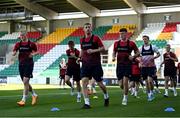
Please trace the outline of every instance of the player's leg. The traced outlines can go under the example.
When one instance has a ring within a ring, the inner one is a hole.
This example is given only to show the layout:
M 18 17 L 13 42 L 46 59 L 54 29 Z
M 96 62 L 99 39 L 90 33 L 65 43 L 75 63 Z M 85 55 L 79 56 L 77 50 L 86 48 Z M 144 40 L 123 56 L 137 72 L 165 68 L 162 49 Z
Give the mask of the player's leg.
M 155 83 L 156 89 L 155 89 L 157 93 L 160 93 L 158 81 L 156 74 L 153 78 L 153 79 Z
M 29 78 L 25 77 L 23 77 L 24 90 L 23 91 L 23 96 L 21 100 L 22 101 L 20 101 L 16 103 L 20 106 L 24 106 L 27 98 L 28 97 L 29 87 Z
M 81 81 L 80 74 L 80 67 L 78 70 L 74 71 L 73 76 L 73 80 L 76 81 L 77 89 L 77 102 L 81 102 L 81 90 L 80 79 Z
M 164 97 L 168 97 L 168 88 L 169 76 L 165 76 L 165 90 Z
M 176 88 L 177 84 L 177 76 L 176 75 L 172 75 L 173 90 L 174 96 L 177 96 L 177 92 Z
M 101 65 L 97 65 L 99 66 L 94 66 L 92 69 L 92 76 L 96 81 L 98 85 L 101 89 L 103 91 L 104 97 L 104 106 L 109 106 L 109 97 L 106 86 L 103 84 L 103 78 L 102 80 L 103 72 Z
M 135 91 L 135 84 L 134 77 L 131 77 L 130 81 L 129 88 L 130 91 L 132 96 L 134 95 Z
M 65 82 L 71 89 L 71 93 L 69 94 L 74 95 L 74 89 L 70 81 L 71 77 L 70 76 L 66 74 L 65 77 Z
M 29 92 L 33 93 L 32 94 L 32 105 L 35 105 L 37 102 L 38 96 L 34 90 L 33 89 L 31 85 L 29 83 Z
M 90 106 L 90 102 L 88 92 L 88 87 L 87 86 L 89 82 L 89 78 L 87 77 L 83 77 L 82 80 L 82 91 L 84 99 L 85 104 L 84 104 L 83 108 L 86 109 L 92 108 Z
M 109 106 L 109 97 L 106 86 L 104 85 L 102 81 L 97 81 L 98 86 L 100 87 L 103 92 L 104 96 L 104 106 Z
M 128 95 L 128 84 L 129 78 L 125 76 L 124 75 L 123 82 L 124 90 L 123 88 L 124 92 L 122 93 L 124 93 L 122 103 L 122 105 L 127 105 Z
M 138 80 L 136 81 L 135 82 L 135 91 L 134 96 L 137 98 L 139 98 L 138 94 L 139 86 L 139 80 Z M 140 80 L 140 77 L 139 78 Z
M 151 101 L 155 98 L 154 95 L 153 91 L 154 89 L 153 78 L 150 76 L 148 76 L 148 81 L 150 94 L 149 97 L 150 98 L 149 101 Z

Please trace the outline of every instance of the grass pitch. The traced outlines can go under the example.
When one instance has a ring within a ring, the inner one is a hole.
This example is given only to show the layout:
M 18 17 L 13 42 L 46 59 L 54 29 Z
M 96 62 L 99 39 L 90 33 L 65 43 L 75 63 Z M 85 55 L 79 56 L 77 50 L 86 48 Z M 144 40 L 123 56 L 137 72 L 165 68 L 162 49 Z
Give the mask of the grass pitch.
M 30 95 L 25 106 L 24 107 L 20 107 L 15 103 L 21 99 L 23 85 L 15 85 L 11 86 L 5 85 L 0 87 L 0 117 L 57 117 L 135 117 L 133 116 L 140 117 L 180 117 L 180 89 L 178 89 L 178 96 L 176 97 L 173 96 L 173 93 L 169 92 L 169 97 L 164 99 L 163 94 L 164 90 L 161 90 L 161 94 L 155 94 L 155 100 L 151 102 L 147 102 L 147 95 L 140 90 L 139 93 L 140 98 L 138 99 L 133 97 L 129 95 L 128 100 L 128 106 L 121 106 L 122 95 L 122 91 L 117 87 L 108 87 L 109 94 L 110 98 L 110 107 L 103 107 L 103 95 L 101 91 L 97 87 L 98 95 L 99 99 L 94 99 L 90 95 L 92 109 L 80 109 L 83 105 L 83 99 L 81 103 L 76 103 L 76 95 L 71 97 L 70 93 L 70 89 L 63 90 L 58 88 L 58 86 L 54 86 L 40 85 L 42 86 L 33 85 L 33 87 L 38 88 L 36 91 L 39 97 L 37 106 L 31 106 L 31 98 Z M 173 112 L 165 112 L 164 109 L 168 107 L 172 107 L 177 111 Z M 49 111 L 54 107 L 60 108 L 60 111 L 53 112 Z

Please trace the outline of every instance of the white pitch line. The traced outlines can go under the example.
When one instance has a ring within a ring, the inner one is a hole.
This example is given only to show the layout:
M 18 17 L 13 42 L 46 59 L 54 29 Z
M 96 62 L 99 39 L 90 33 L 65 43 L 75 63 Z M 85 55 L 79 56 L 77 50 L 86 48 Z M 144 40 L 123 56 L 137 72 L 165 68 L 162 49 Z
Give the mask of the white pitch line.
M 42 96 L 53 95 L 60 95 L 71 94 L 69 93 L 50 93 L 46 94 L 38 94 L 38 96 Z M 21 95 L 14 95 L 10 96 L 0 96 L 0 99 L 9 98 L 23 96 Z

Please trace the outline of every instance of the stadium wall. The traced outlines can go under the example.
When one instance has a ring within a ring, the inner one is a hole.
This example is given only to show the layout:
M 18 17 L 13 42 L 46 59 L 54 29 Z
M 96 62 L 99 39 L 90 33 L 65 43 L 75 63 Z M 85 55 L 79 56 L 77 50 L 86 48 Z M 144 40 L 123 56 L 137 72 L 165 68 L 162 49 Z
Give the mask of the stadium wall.
M 99 26 L 109 25 L 113 25 L 113 19 L 115 18 L 119 18 L 119 23 L 117 24 L 137 24 L 138 20 L 137 19 L 137 15 L 128 15 L 126 16 L 119 16 L 105 17 L 100 17 L 96 18 L 96 24 L 97 28 Z
M 10 24 L 6 23 L 1 23 L 0 26 L 0 32 L 3 31 L 8 31 L 8 25 Z
M 144 26 L 145 26 L 149 23 L 155 23 L 166 22 L 164 18 L 164 16 L 169 14 L 171 16 L 170 21 L 167 22 L 176 22 L 180 21 L 180 12 L 173 12 L 171 13 L 164 13 L 150 14 L 145 14 L 144 17 Z

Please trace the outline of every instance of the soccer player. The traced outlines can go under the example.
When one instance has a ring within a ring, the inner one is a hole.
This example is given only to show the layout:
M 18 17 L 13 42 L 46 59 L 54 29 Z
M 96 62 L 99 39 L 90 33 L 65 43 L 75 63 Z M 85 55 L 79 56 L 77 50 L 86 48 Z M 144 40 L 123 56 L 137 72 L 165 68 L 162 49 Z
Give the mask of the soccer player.
M 63 88 L 64 90 L 65 88 L 64 89 L 65 85 L 65 75 L 67 67 L 67 66 L 66 62 L 64 58 L 62 58 L 59 64 L 59 76 L 60 80 L 59 85 L 61 86 L 62 84 Z
M 85 23 L 83 28 L 85 35 L 84 37 L 80 39 L 81 51 L 82 66 L 81 70 L 82 84 L 82 90 L 84 98 L 85 103 L 83 107 L 81 108 L 87 109 L 91 108 L 90 103 L 89 97 L 88 94 L 88 90 L 87 86 L 89 82 L 89 80 L 93 77 L 96 81 L 99 86 L 102 90 L 104 94 L 104 106 L 108 106 L 109 104 L 109 96 L 107 92 L 106 86 L 104 85 L 102 81 L 103 81 L 102 76 L 103 78 L 103 72 L 101 64 L 101 58 L 100 53 L 105 50 L 104 47 L 104 46 L 101 40 L 98 36 L 92 34 L 92 25 L 89 23 Z
M 143 38 L 144 43 L 141 48 L 140 46 L 141 60 L 141 74 L 144 80 L 145 80 L 147 93 L 148 95 L 148 101 L 152 101 L 155 98 L 153 92 L 154 87 L 153 82 L 153 77 L 155 74 L 155 62 L 154 60 L 160 56 L 160 54 L 157 47 L 153 45 L 152 46 L 149 42 L 149 36 L 145 35 L 141 38 Z M 156 53 L 156 56 L 154 56 L 154 53 Z
M 178 80 L 178 85 L 180 85 L 180 61 L 177 66 L 177 70 Z
M 71 95 L 75 94 L 74 93 L 74 89 L 70 81 L 70 78 L 73 77 L 73 80 L 76 81 L 77 87 L 77 102 L 81 102 L 81 92 L 80 79 L 81 81 L 80 74 L 80 64 L 75 62 L 77 61 L 77 60 L 79 56 L 80 52 L 79 50 L 74 47 L 75 45 L 73 41 L 69 41 L 68 44 L 69 48 L 70 49 L 66 50 L 67 57 L 68 55 L 67 71 L 65 77 L 66 84 L 71 87 Z
M 152 77 L 155 84 L 156 88 L 154 92 L 161 93 L 159 89 L 159 87 L 157 75 L 157 69 L 155 65 L 155 72 L 153 76 Z
M 121 30 L 120 28 L 120 34 L 119 41 L 116 41 L 114 44 L 113 56 L 112 61 L 116 61 L 115 60 L 117 54 L 117 63 L 116 74 L 119 81 L 120 88 L 121 87 L 124 91 L 124 96 L 122 101 L 122 105 L 127 105 L 128 95 L 128 83 L 130 76 L 132 72 L 132 67 L 131 69 L 132 61 L 133 59 L 139 56 L 139 51 L 136 45 L 133 41 L 130 41 L 127 37 L 127 30 L 126 28 L 122 28 Z M 133 50 L 135 53 L 134 57 L 133 55 L 132 57 L 131 53 Z
M 95 88 L 96 84 L 96 83 L 95 79 L 91 78 L 93 79 L 89 80 L 88 88 L 89 92 L 89 95 L 93 95 L 93 98 L 96 99 L 98 98 L 97 93 Z
M 33 76 L 32 74 L 34 65 L 33 58 L 33 56 L 37 54 L 37 48 L 36 44 L 32 42 L 29 40 L 28 39 L 26 33 L 24 33 L 22 32 L 20 36 L 21 41 L 16 43 L 13 50 L 13 56 L 14 56 L 19 52 L 18 56 L 19 64 L 19 70 L 20 76 L 24 85 L 23 96 L 21 100 L 22 101 L 20 101 L 16 103 L 20 106 L 24 106 L 27 98 L 28 97 L 28 93 L 31 92 L 32 94 L 32 105 L 35 105 L 37 100 L 37 95 L 33 89 L 29 82 L 30 78 L 34 77 Z
M 132 91 L 131 95 L 133 95 L 137 98 L 139 98 L 138 94 L 137 96 L 139 87 L 139 82 L 141 78 L 140 67 L 139 66 L 140 60 L 138 58 L 134 58 L 132 62 L 132 75 L 130 79 L 131 83 L 130 81 L 130 86 L 132 87 Z
M 171 52 L 170 49 L 171 51 L 171 47 L 168 43 L 166 46 L 166 54 L 165 52 L 163 56 L 164 60 L 161 64 L 161 67 L 163 63 L 165 65 L 164 68 L 165 84 L 165 92 L 164 97 L 168 97 L 168 83 L 170 79 L 171 79 L 173 87 L 174 96 L 177 96 L 176 86 L 177 82 L 176 71 L 175 62 L 178 62 L 178 60 L 175 53 Z

